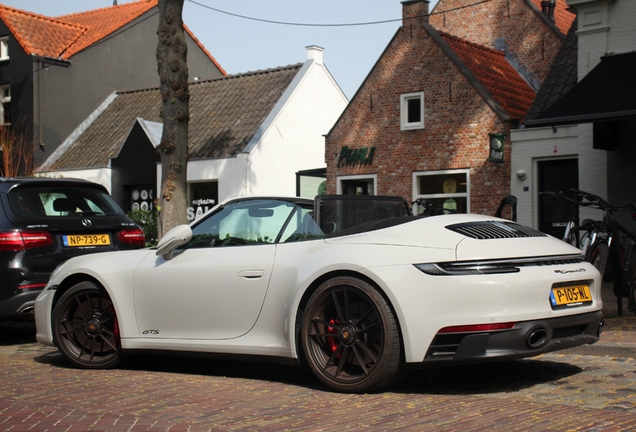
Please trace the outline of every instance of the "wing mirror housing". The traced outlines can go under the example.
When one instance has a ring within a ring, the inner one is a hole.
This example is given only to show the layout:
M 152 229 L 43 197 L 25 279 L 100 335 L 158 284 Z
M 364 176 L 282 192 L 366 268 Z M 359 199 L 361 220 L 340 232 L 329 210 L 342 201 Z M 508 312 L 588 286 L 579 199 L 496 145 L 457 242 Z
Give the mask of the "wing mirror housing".
M 170 230 L 162 237 L 157 246 L 156 256 L 162 255 L 166 260 L 172 259 L 174 250 L 188 243 L 191 239 L 193 234 L 189 225 L 179 225 Z

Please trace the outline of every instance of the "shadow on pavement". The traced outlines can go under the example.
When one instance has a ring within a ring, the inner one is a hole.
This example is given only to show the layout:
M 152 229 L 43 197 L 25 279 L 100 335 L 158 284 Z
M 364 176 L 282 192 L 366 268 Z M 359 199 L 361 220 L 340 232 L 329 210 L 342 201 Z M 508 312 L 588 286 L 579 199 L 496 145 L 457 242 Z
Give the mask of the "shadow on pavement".
M 419 370 L 412 370 L 402 383 L 386 390 L 390 392 L 424 394 L 479 394 L 501 392 L 512 392 L 531 387 L 538 384 L 554 382 L 582 372 L 581 368 L 565 363 L 535 360 L 516 360 L 514 361 Z M 257 380 L 303 387 L 314 390 L 328 391 L 312 374 L 309 369 L 277 364 L 242 361 L 221 360 L 203 357 L 187 357 L 172 355 L 135 354 L 128 356 L 120 370 L 157 372 Z M 52 352 L 35 358 L 39 363 L 47 363 L 59 368 L 73 368 L 58 352 Z
M 16 322 L 8 321 L 6 322 L 0 322 L 0 346 L 5 346 L 36 342 L 35 335 L 36 333 L 35 322 Z
M 581 368 L 570 364 L 550 361 L 530 360 L 515 360 L 513 361 L 470 365 L 433 369 L 423 369 L 411 371 L 404 381 L 392 390 L 401 393 L 416 393 L 452 395 L 457 394 L 478 394 L 504 392 L 513 392 L 540 384 L 558 381 L 582 372 Z

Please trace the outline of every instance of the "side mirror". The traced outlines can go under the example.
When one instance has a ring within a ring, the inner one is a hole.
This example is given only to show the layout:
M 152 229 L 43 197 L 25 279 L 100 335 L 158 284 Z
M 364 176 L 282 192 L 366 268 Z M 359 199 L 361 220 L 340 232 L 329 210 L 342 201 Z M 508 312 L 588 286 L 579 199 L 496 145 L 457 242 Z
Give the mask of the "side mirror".
M 172 253 L 178 248 L 188 243 L 192 237 L 192 231 L 189 225 L 179 225 L 170 230 L 162 237 L 157 246 L 156 255 L 161 255 L 167 260 L 172 259 Z

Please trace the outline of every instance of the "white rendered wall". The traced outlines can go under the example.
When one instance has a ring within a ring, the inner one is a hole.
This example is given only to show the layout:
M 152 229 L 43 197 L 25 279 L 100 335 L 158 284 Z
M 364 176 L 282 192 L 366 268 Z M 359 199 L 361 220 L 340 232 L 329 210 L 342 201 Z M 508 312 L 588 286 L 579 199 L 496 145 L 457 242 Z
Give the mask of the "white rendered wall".
M 246 195 L 271 195 L 296 196 L 296 171 L 325 167 L 324 138 L 347 105 L 347 100 L 322 63 L 314 62 L 286 102 L 284 107 L 271 125 L 264 133 L 261 139 L 250 152 L 246 180 Z

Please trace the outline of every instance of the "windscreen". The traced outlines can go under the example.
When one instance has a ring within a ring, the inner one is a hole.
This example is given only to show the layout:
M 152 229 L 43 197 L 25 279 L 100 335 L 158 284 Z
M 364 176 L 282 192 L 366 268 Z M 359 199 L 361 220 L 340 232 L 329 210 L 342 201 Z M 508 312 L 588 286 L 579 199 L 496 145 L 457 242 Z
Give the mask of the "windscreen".
M 21 216 L 35 218 L 67 218 L 91 216 L 97 217 L 102 216 L 113 216 L 122 215 L 122 211 L 109 194 L 102 190 L 87 187 L 65 186 L 29 186 L 16 188 L 10 191 L 8 196 L 13 212 Z

